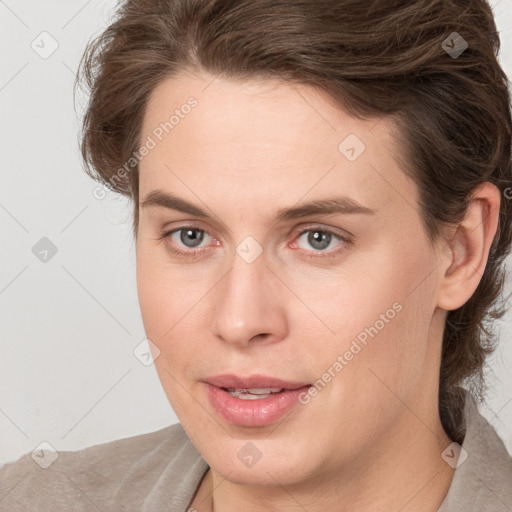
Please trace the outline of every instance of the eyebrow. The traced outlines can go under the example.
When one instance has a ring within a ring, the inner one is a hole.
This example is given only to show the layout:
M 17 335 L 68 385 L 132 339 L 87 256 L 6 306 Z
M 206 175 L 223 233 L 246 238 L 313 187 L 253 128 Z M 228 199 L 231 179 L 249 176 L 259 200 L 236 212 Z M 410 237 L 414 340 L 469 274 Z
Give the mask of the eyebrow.
M 278 210 L 274 218 L 274 223 L 300 218 L 313 215 L 340 214 L 375 214 L 376 210 L 369 208 L 350 198 L 345 196 L 322 199 L 312 201 L 295 206 Z M 210 218 L 211 216 L 208 212 L 197 206 L 179 197 L 169 194 L 157 189 L 150 192 L 140 204 L 141 208 L 157 207 L 170 209 L 182 212 L 193 216 L 205 218 Z

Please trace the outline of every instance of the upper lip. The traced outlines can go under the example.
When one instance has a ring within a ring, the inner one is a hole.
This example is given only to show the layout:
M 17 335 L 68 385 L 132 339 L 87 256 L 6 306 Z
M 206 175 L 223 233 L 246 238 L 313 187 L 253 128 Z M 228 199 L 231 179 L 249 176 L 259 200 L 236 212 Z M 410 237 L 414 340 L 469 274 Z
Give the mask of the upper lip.
M 292 382 L 283 380 L 268 376 L 256 375 L 241 377 L 229 374 L 225 374 L 209 377 L 203 380 L 204 382 L 220 388 L 233 389 L 253 389 L 270 388 L 297 389 L 309 385 L 309 383 L 301 382 Z

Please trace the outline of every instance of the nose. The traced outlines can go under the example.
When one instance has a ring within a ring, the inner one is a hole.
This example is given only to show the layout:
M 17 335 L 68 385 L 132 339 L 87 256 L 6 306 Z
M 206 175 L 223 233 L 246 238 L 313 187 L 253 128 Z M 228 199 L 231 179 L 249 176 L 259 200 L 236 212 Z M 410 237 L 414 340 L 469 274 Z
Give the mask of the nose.
M 287 321 L 285 303 L 285 294 L 281 288 L 282 284 L 268 267 L 263 254 L 250 264 L 237 254 L 234 255 L 231 268 L 215 288 L 215 293 L 212 298 L 214 306 L 211 327 L 213 334 L 223 342 L 239 348 L 245 348 L 251 345 L 271 344 L 285 338 L 287 330 Z

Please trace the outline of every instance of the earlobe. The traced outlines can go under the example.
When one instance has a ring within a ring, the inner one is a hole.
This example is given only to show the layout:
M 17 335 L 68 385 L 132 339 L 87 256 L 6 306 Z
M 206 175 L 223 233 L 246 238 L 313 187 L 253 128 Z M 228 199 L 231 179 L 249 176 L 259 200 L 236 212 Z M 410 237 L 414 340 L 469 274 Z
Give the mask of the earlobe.
M 483 275 L 486 265 L 490 248 L 497 231 L 500 206 L 500 193 L 498 187 L 486 182 L 475 189 L 463 220 L 446 242 L 445 250 L 449 257 L 449 262 L 445 268 L 438 297 L 438 307 L 447 311 L 457 309 L 467 302 L 476 289 Z

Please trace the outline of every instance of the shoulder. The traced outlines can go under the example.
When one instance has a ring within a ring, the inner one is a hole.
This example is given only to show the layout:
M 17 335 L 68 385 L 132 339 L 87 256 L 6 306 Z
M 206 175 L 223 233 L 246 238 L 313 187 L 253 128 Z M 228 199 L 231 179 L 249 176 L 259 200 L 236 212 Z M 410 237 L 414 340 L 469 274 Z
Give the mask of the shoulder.
M 143 498 L 152 491 L 155 484 L 168 465 L 182 467 L 184 471 L 198 465 L 202 470 L 206 465 L 179 423 L 157 431 L 101 444 L 80 450 L 55 452 L 41 450 L 24 455 L 16 461 L 0 467 L 0 502 L 2 510 L 10 511 L 25 510 L 62 510 L 71 509 L 79 511 L 98 510 L 108 510 L 116 500 Z
M 506 447 L 494 428 L 480 412 L 476 400 L 466 391 L 466 402 L 464 411 L 466 431 L 456 468 L 450 489 L 438 512 L 469 512 L 473 511 L 484 512 L 509 512 L 512 508 L 512 458 L 508 452 Z

